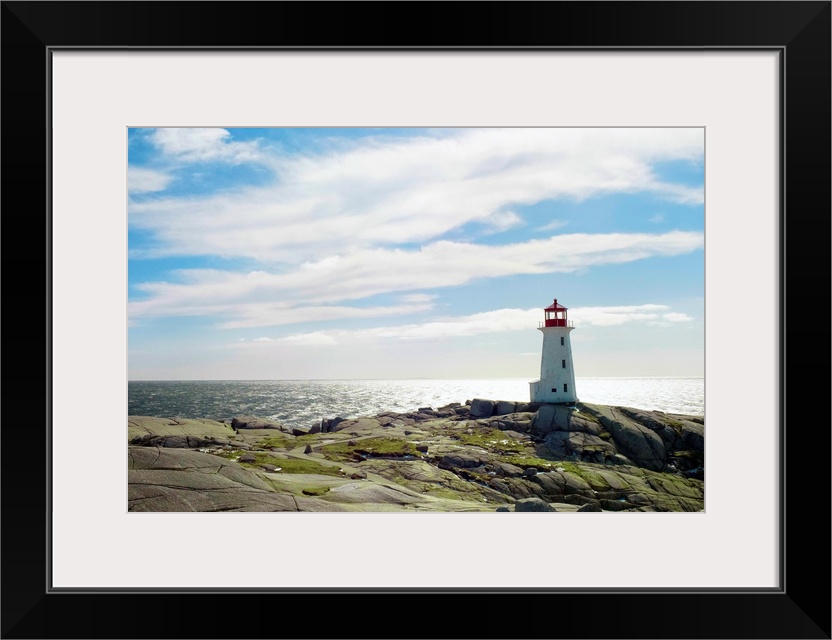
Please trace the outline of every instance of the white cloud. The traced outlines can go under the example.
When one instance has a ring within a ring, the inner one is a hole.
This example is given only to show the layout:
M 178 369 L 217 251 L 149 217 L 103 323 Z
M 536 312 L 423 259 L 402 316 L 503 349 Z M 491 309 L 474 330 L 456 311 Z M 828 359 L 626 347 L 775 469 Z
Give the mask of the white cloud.
M 170 175 L 164 172 L 141 168 L 130 166 L 128 169 L 128 192 L 133 193 L 158 192 L 167 188 L 174 178 Z
M 361 142 L 361 146 L 308 156 L 268 156 L 252 142 L 233 142 L 224 129 L 157 129 L 152 138 L 167 155 L 186 161 L 221 159 L 237 162 L 257 158 L 272 165 L 278 179 L 268 187 L 250 187 L 206 197 L 164 198 L 130 204 L 130 224 L 153 232 L 157 242 L 147 255 L 201 255 L 240 256 L 271 262 L 316 261 L 327 255 L 405 243 L 428 242 L 474 221 L 495 232 L 521 223 L 513 208 L 555 198 L 581 199 L 611 193 L 650 192 L 674 202 L 702 203 L 703 189 L 662 182 L 653 171 L 652 162 L 677 159 L 702 160 L 703 136 L 701 129 L 472 129 L 453 135 L 427 134 L 414 139 Z
M 587 307 L 571 309 L 568 311 L 569 319 L 577 324 L 593 326 L 615 326 L 633 322 L 641 322 L 657 320 L 670 309 L 666 305 L 652 304 L 645 305 L 598 307 Z
M 543 226 L 537 228 L 538 231 L 546 231 L 555 230 L 563 227 L 569 224 L 565 221 L 556 219 L 551 222 Z
M 206 291 L 198 284 L 185 286 L 171 285 L 177 288 L 167 294 L 147 300 L 128 303 L 128 310 L 132 317 L 203 316 L 214 316 L 226 319 L 217 326 L 224 329 L 251 328 L 337 320 L 389 317 L 421 313 L 432 309 L 432 304 L 426 300 L 417 300 L 399 305 L 362 307 L 304 304 L 302 300 L 278 302 L 235 301 L 230 293 L 223 298 L 210 302 L 199 298 L 210 297 L 211 285 L 206 285 Z M 263 342 L 269 338 L 260 338 Z
M 673 313 L 666 313 L 662 315 L 662 319 L 669 322 L 688 322 L 693 320 L 693 318 L 687 314 L 681 313 L 671 312 Z
M 234 348 L 254 349 L 271 348 L 279 348 L 282 346 L 302 346 L 307 347 L 338 345 L 337 339 L 323 332 L 311 332 L 304 333 L 293 334 L 279 338 L 271 338 L 265 337 L 257 338 L 249 342 L 242 339 L 231 345 Z
M 149 298 L 128 303 L 130 317 L 180 315 L 222 315 L 226 320 L 222 326 L 229 328 L 263 326 L 322 320 L 408 314 L 428 310 L 431 303 L 429 298 L 415 299 L 400 305 L 367 308 L 338 306 L 334 303 L 384 294 L 398 293 L 462 285 L 477 279 L 520 274 L 566 273 L 592 266 L 624 263 L 651 257 L 679 255 L 701 249 L 704 242 L 703 233 L 678 231 L 661 234 L 571 234 L 509 245 L 491 246 L 443 241 L 413 251 L 380 249 L 361 251 L 350 255 L 334 256 L 286 272 L 272 273 L 261 271 L 238 273 L 209 270 L 179 271 L 180 283 L 156 282 L 137 285 Z
M 528 330 L 538 326 L 543 317 L 541 308 L 525 309 L 513 309 L 509 308 L 456 317 L 442 318 L 427 322 L 356 330 L 338 329 L 308 333 L 294 334 L 278 341 L 309 344 L 331 344 L 382 339 L 409 340 L 431 340 Z M 590 326 L 607 327 L 635 323 L 657 321 L 667 316 L 685 317 L 686 321 L 693 320 L 687 315 L 668 311 L 669 306 L 661 304 L 645 304 L 629 306 L 605 307 L 577 307 L 568 310 L 569 318 L 577 326 Z M 539 353 L 524 353 L 523 355 L 539 355 Z
M 402 338 L 437 338 L 454 337 L 527 330 L 531 327 L 537 327 L 542 318 L 541 308 L 527 309 L 502 309 L 460 317 L 404 326 L 372 329 L 363 333 L 379 337 Z M 576 307 L 568 311 L 569 320 L 579 325 L 592 326 L 612 326 L 674 316 L 677 321 L 688 321 L 693 319 L 684 314 L 668 312 L 669 306 L 656 304 L 610 307 Z
M 295 333 L 279 338 L 269 338 L 265 337 L 248 340 L 241 338 L 235 342 L 228 344 L 225 348 L 240 349 L 250 352 L 258 352 L 271 349 L 282 350 L 288 347 L 321 347 L 337 345 L 338 341 L 329 332 L 319 331 L 312 331 L 305 333 Z
M 221 160 L 233 163 L 260 161 L 263 157 L 256 141 L 234 142 L 230 132 L 220 128 L 159 128 L 154 130 L 150 136 L 151 142 L 165 155 L 182 162 L 197 162 Z
M 418 293 L 412 294 L 407 294 L 399 296 L 398 298 L 401 302 L 406 303 L 428 303 L 435 299 L 437 296 L 432 294 Z
M 487 233 L 491 234 L 505 231 L 511 228 L 519 226 L 523 224 L 523 219 L 513 211 L 498 211 L 486 217 L 483 222 L 488 228 Z
M 427 303 L 406 304 L 390 306 L 356 307 L 342 306 L 320 306 L 308 305 L 293 307 L 285 303 L 265 303 L 252 302 L 239 305 L 230 305 L 223 309 L 223 316 L 233 315 L 234 319 L 228 320 L 220 324 L 219 328 L 232 329 L 284 325 L 311 322 L 341 320 L 361 318 L 377 318 L 421 313 L 430 309 L 432 305 Z
M 418 324 L 414 324 L 383 328 L 375 328 L 361 332 L 361 334 L 384 338 L 415 339 L 429 339 L 467 336 L 521 330 L 527 330 L 531 327 L 536 327 L 542 314 L 540 309 L 523 310 L 519 309 L 500 309 L 466 316 Z
M 321 332 L 311 332 L 313 333 L 295 334 L 280 339 L 279 342 L 288 344 L 304 346 L 327 346 L 337 344 L 337 340 L 331 336 Z

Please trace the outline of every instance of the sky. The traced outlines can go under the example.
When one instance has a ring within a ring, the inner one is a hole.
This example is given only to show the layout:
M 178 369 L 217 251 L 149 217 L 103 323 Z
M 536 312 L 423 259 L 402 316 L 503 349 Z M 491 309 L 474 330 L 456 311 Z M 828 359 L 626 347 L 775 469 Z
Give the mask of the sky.
M 704 375 L 704 128 L 519 128 L 132 128 L 128 130 L 128 375 L 131 380 L 538 378 L 540 371 L 543 309 L 556 299 L 568 309 L 576 377 Z

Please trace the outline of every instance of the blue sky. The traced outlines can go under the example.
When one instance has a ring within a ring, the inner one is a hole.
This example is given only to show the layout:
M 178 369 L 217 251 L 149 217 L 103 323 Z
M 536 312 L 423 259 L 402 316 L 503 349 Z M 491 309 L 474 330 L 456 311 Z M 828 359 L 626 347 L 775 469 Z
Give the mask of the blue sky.
M 704 130 L 700 128 L 503 128 L 387 129 L 136 128 L 128 131 L 129 378 L 134 379 L 455 378 L 538 378 L 542 335 L 535 328 L 554 297 L 569 308 L 576 376 L 702 376 L 704 371 Z

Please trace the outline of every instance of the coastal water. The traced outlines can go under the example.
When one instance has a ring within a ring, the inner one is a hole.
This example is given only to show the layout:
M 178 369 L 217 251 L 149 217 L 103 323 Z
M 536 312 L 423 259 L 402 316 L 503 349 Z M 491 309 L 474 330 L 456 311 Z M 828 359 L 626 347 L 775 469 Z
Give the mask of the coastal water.
M 129 381 L 128 386 L 128 415 L 225 419 L 237 416 L 252 415 L 278 421 L 290 427 L 314 425 L 322 418 L 370 415 L 385 411 L 405 412 L 428 406 L 436 407 L 477 398 L 517 401 L 529 401 L 528 379 L 487 379 L 451 380 L 415 379 L 411 380 L 286 380 L 264 381 Z M 577 395 L 580 401 L 694 415 L 704 415 L 704 377 L 666 378 L 576 378 Z

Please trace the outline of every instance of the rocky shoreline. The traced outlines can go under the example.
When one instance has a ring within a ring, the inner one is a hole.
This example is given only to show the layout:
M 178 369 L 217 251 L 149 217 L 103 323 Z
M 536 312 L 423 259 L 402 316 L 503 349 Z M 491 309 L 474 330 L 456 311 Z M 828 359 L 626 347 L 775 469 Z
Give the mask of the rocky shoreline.
M 203 511 L 432 512 L 556 511 L 561 512 L 703 511 L 704 507 L 704 421 L 702 417 L 582 403 L 571 406 L 477 399 L 436 408 L 426 407 L 407 413 L 388 412 L 366 417 L 325 419 L 308 428 L 291 428 L 253 416 L 239 416 L 227 423 L 215 420 L 134 416 L 128 417 L 128 510 L 163 512 Z

